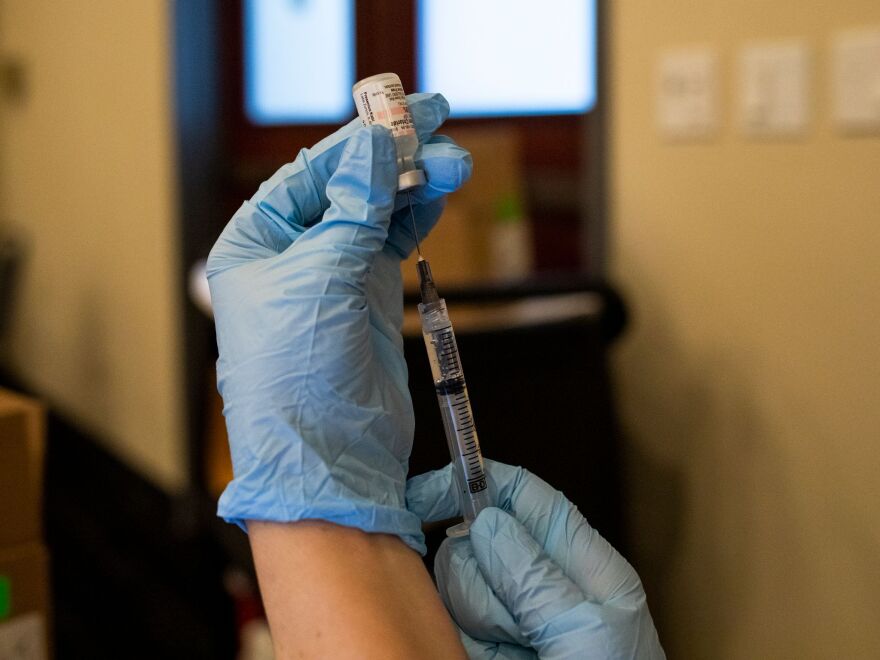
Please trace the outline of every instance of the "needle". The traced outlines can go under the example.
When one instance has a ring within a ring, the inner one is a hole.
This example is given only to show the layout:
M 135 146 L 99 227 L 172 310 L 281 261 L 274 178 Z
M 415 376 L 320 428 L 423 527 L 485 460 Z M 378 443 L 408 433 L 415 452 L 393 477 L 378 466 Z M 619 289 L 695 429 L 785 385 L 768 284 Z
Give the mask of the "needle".
M 406 191 L 407 200 L 408 202 L 412 225 L 413 232 L 416 243 L 417 252 L 420 260 L 422 259 L 422 256 L 420 248 L 419 237 L 416 225 L 412 204 L 410 192 Z

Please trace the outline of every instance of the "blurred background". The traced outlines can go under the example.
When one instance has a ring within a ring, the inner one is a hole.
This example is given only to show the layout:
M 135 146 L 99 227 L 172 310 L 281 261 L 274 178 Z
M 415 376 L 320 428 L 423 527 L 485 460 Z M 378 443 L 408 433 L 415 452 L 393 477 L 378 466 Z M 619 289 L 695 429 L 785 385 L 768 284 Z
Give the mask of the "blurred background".
M 231 475 L 213 368 L 217 347 L 200 265 L 231 214 L 280 166 L 354 116 L 350 85 L 367 75 L 394 70 L 408 91 L 442 91 L 454 112 L 443 130 L 473 152 L 476 175 L 453 199 L 425 248 L 455 317 L 485 456 L 527 466 L 565 492 L 639 570 L 666 651 L 671 658 L 868 658 L 880 656 L 880 384 L 880 5 L 875 0 L 694 2 L 631 0 L 396 0 L 141 0 L 0 0 L 0 385 L 0 608 L 0 658 L 79 657 L 271 658 L 245 535 L 215 518 L 216 499 Z M 420 339 L 409 324 L 405 334 L 417 423 L 412 473 L 444 465 L 446 452 Z

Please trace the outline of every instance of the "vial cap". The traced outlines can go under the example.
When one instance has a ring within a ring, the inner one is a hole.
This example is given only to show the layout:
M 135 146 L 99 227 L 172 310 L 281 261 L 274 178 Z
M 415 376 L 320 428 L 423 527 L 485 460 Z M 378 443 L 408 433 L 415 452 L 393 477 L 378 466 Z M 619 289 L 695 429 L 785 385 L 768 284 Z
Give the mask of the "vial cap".
M 401 173 L 399 176 L 398 183 L 398 190 L 402 191 L 423 185 L 426 183 L 426 178 L 424 172 L 418 168 Z

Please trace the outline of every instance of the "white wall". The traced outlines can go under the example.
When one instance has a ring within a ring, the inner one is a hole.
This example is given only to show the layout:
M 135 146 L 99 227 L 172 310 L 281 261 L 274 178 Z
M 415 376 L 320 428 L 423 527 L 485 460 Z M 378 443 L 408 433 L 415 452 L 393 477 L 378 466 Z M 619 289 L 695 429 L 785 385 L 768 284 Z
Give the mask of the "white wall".
M 180 489 L 185 479 L 181 390 L 180 332 L 178 306 L 171 99 L 170 4 L 161 0 L 120 1 L 116 0 L 5 0 L 0 18 L 0 50 L 23 60 L 27 68 L 29 92 L 24 104 L 2 105 L 0 168 L 0 215 L 26 228 L 33 242 L 11 344 L 13 370 L 30 386 L 106 441 L 107 447 L 165 488 Z
M 634 323 L 616 358 L 625 421 L 631 437 L 630 460 L 637 557 L 672 658 L 866 658 L 880 655 L 880 336 L 880 137 L 843 138 L 833 129 L 829 107 L 829 45 L 833 30 L 880 23 L 880 4 L 876 0 L 707 2 L 614 0 L 612 8 L 612 212 L 614 273 L 633 305 Z M 753 142 L 739 135 L 732 114 L 736 49 L 747 40 L 805 37 L 816 55 L 813 84 L 814 122 L 804 140 Z M 715 46 L 722 56 L 724 121 L 718 139 L 702 144 L 670 144 L 659 139 L 654 122 L 654 66 L 662 50 L 691 44 Z

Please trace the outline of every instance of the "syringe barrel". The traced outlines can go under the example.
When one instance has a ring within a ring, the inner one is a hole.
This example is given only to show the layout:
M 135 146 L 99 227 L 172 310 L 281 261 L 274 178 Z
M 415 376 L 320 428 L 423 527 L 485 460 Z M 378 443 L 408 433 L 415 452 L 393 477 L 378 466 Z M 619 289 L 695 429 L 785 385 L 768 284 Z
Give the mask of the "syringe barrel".
M 422 323 L 423 335 L 426 345 L 435 386 L 439 383 L 463 376 L 456 342 L 444 299 L 440 298 L 435 302 L 418 304 L 418 307 Z
M 455 476 L 464 523 L 447 531 L 448 535 L 461 535 L 466 533 L 469 526 L 483 508 L 490 505 L 487 483 L 478 437 L 453 329 L 448 317 L 445 302 L 442 298 L 434 302 L 419 305 L 424 338 L 429 358 L 433 378 Z

